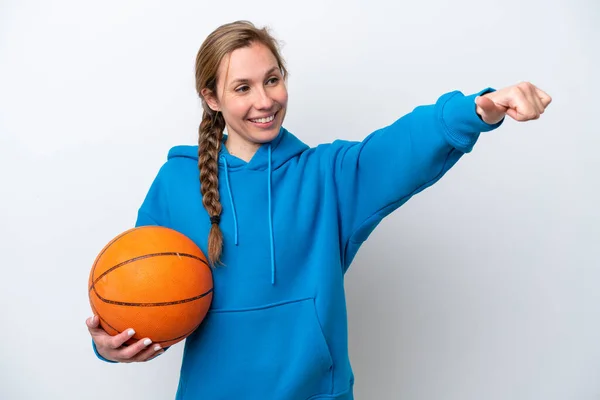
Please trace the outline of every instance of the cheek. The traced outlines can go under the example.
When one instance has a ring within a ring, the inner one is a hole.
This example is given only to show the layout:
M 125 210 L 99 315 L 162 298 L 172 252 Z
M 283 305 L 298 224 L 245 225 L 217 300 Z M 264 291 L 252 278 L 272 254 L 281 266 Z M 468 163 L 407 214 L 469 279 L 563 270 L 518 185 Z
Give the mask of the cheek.
M 288 93 L 286 88 L 285 87 L 281 87 L 283 88 L 277 93 L 277 100 L 281 105 L 285 107 L 287 105 L 288 97 Z
M 245 119 L 245 117 L 247 113 L 249 108 L 244 104 L 246 103 L 239 101 L 241 102 L 231 102 L 227 107 L 227 113 L 229 117 L 239 119 Z

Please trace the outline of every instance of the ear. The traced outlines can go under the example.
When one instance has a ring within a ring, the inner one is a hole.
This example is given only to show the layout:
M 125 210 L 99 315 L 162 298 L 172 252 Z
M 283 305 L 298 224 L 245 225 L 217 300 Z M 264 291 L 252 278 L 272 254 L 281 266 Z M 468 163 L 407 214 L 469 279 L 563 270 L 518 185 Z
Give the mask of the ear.
M 204 99 L 209 107 L 215 112 L 220 111 L 219 103 L 216 97 L 210 89 L 206 88 L 202 89 L 201 94 Z

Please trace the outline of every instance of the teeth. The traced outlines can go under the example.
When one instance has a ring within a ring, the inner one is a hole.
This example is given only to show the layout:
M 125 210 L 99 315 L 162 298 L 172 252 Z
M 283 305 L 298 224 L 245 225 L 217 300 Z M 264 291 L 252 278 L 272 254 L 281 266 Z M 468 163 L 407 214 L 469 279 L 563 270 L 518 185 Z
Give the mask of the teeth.
M 252 122 L 265 123 L 271 122 L 274 119 L 274 115 L 271 116 L 266 118 L 255 119 L 251 119 Z

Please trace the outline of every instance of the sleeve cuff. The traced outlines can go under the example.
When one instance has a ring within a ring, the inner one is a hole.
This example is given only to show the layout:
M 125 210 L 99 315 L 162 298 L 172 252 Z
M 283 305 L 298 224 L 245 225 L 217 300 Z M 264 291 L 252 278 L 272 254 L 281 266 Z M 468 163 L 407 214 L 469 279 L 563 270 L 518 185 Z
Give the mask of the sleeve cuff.
M 491 131 L 499 127 L 503 123 L 504 119 L 495 124 L 489 124 L 483 121 L 476 112 L 475 98 L 484 94 L 495 91 L 493 88 L 486 88 L 477 93 L 469 95 L 464 95 L 458 91 L 448 93 L 441 97 L 439 102 L 438 115 L 445 129 L 447 138 L 452 145 L 459 150 L 466 153 L 470 152 L 477 141 L 481 132 L 486 132 Z

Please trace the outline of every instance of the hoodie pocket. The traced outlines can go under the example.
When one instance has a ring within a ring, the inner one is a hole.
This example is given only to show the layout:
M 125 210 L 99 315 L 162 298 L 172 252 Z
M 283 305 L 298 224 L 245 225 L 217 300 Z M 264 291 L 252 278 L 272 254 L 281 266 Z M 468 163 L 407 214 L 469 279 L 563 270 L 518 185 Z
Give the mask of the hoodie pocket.
M 332 372 L 333 362 L 318 319 L 313 298 L 310 298 L 256 308 L 239 310 L 212 310 L 195 333 L 187 339 L 182 367 L 179 399 L 235 399 L 304 400 L 314 395 L 330 393 L 332 388 Z

